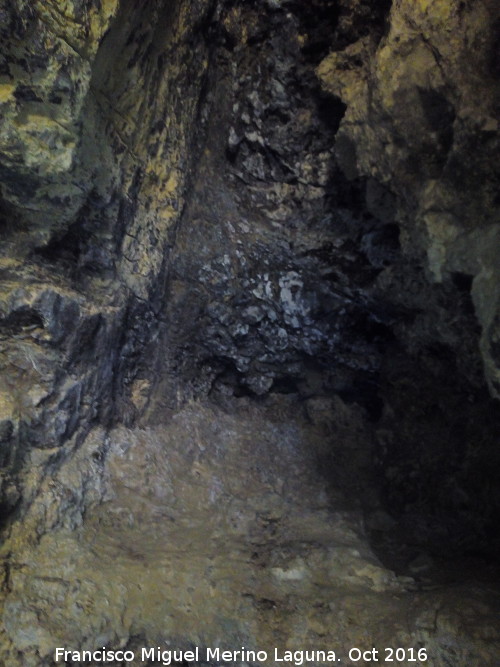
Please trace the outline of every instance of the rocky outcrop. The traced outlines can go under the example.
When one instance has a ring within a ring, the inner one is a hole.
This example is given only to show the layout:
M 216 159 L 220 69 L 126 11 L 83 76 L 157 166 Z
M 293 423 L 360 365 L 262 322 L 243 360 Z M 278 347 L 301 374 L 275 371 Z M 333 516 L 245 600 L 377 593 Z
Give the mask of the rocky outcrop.
M 221 15 L 220 47 L 215 58 L 206 149 L 199 162 L 171 258 L 163 335 L 164 367 L 151 409 L 153 421 L 175 411 L 183 399 L 207 394 L 263 397 L 286 392 L 304 398 L 335 395 L 362 406 L 376 433 L 372 456 L 378 463 L 383 491 L 392 506 L 402 509 L 413 542 L 438 541 L 444 549 L 489 548 L 500 507 L 494 479 L 499 461 L 495 435 L 500 416 L 497 404 L 488 397 L 480 345 L 482 336 L 472 275 L 456 266 L 437 281 L 427 260 L 432 254 L 418 214 L 424 172 L 432 161 L 439 161 L 452 117 L 439 104 L 433 122 L 445 125 L 434 132 L 422 108 L 403 101 L 394 104 L 391 118 L 378 101 L 392 84 L 378 73 L 377 62 L 405 13 L 396 6 L 371 8 L 368 3 L 345 3 L 338 11 L 325 2 L 318 22 L 302 7 L 293 3 L 268 11 L 237 5 Z M 476 158 L 482 163 L 484 187 L 493 191 L 494 158 L 485 152 Z M 458 181 L 451 181 L 444 161 L 432 177 L 434 186 L 458 191 Z M 406 59 L 394 53 L 394 67 L 418 67 L 418 61 L 409 50 Z M 485 193 L 469 190 L 469 210 L 481 208 Z M 401 73 L 400 80 L 418 97 L 417 82 Z M 460 88 L 460 76 L 450 63 L 450 76 Z M 492 99 L 494 89 L 486 76 L 482 80 Z M 335 96 L 325 95 L 318 84 L 317 72 L 324 88 Z M 418 133 L 409 127 L 418 121 L 422 124 Z M 325 25 L 330 25 L 330 37 L 325 41 Z M 437 65 L 428 76 L 440 76 Z M 474 254 L 486 266 L 486 255 Z
M 347 109 L 337 137 L 336 154 L 348 178 L 368 177 L 368 204 L 377 211 L 377 188 L 384 187 L 397 197 L 396 217 L 402 228 L 401 238 L 405 254 L 411 256 L 425 251 L 427 277 L 436 284 L 459 280 L 470 291 L 481 330 L 481 351 L 490 391 L 497 396 L 499 372 L 495 349 L 498 336 L 498 266 L 494 249 L 498 242 L 498 196 L 499 174 L 494 157 L 498 151 L 498 107 L 500 100 L 498 81 L 498 6 L 492 2 L 415 2 L 395 1 L 388 19 L 387 34 L 380 43 L 369 35 L 331 53 L 317 68 L 325 88 L 345 102 Z
M 182 209 L 184 183 L 189 170 L 188 154 L 199 120 L 208 53 L 202 30 L 197 28 L 209 6 L 200 2 L 188 15 L 186 7 L 158 2 L 149 3 L 147 10 L 132 3 L 72 3 L 17 3 L 3 8 L 1 163 L 2 287 L 0 298 L 0 332 L 5 344 L 0 364 L 3 381 L 0 388 L 5 508 L 6 512 L 25 496 L 18 470 L 29 467 L 32 448 L 46 450 L 47 460 L 63 458 L 94 422 L 108 423 L 119 413 L 129 420 L 144 407 L 152 372 L 141 373 L 141 355 L 154 341 L 168 253 L 168 240 Z
M 496 397 L 499 370 L 495 352 L 498 335 L 498 265 L 494 252 L 498 234 L 498 167 L 495 160 L 499 138 L 497 123 L 500 90 L 498 84 L 498 8 L 494 3 L 394 2 L 387 17 L 384 36 L 375 33 L 356 35 L 337 45 L 316 69 L 324 87 L 347 106 L 336 139 L 335 155 L 343 172 L 351 182 L 364 182 L 367 209 L 375 216 L 398 223 L 402 264 L 382 273 L 377 280 L 383 294 L 414 315 L 401 339 L 408 354 L 403 362 L 398 353 L 386 361 L 383 375 L 388 380 L 386 401 L 392 416 L 398 414 L 399 432 L 387 445 L 384 420 L 379 428 L 381 447 L 395 463 L 386 493 L 401 499 L 428 493 L 429 483 L 413 485 L 408 478 L 432 478 L 430 461 L 438 450 L 447 451 L 442 468 L 458 457 L 461 468 L 474 439 L 470 430 L 471 424 L 490 419 L 496 410 L 480 389 L 484 373 L 490 393 Z M 441 500 L 428 500 L 438 506 L 448 505 L 452 515 L 462 514 L 458 506 L 470 506 L 472 488 L 457 493 L 454 480 L 442 487 Z M 491 484 L 471 458 L 458 477 L 473 479 L 476 490 Z M 498 457 L 493 440 L 480 438 L 485 446 L 485 461 L 497 466 Z M 401 461 L 401 437 L 406 431 L 414 454 Z M 483 516 L 498 506 L 498 498 L 481 502 Z M 463 403 L 481 403 L 463 419 L 459 415 L 470 410 Z M 395 470 L 401 465 L 407 470 L 404 483 Z M 419 359 L 420 369 L 411 371 L 410 358 Z M 411 417 L 412 427 L 406 420 L 409 406 L 415 411 Z M 454 442 L 452 448 L 442 447 L 445 440 Z M 464 523 L 471 527 L 476 521 L 470 517 Z M 451 399 L 454 406 L 444 404 Z

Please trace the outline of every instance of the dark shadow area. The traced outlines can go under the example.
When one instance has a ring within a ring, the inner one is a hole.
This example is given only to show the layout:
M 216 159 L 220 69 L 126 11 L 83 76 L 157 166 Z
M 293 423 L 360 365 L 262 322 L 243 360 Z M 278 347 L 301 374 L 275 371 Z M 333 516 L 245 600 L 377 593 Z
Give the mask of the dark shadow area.
M 297 402 L 298 413 L 311 401 L 339 401 L 359 411 L 358 420 L 368 432 L 358 469 L 332 435 L 330 452 L 321 450 L 319 473 L 364 505 L 368 536 L 381 561 L 402 574 L 439 580 L 441 570 L 460 571 L 460 563 L 494 563 L 500 551 L 496 530 L 500 517 L 500 504 L 496 481 L 500 468 L 495 436 L 500 432 L 500 411 L 485 387 L 478 344 L 480 334 L 471 297 L 472 276 L 455 271 L 441 285 L 430 282 L 424 271 L 422 257 L 405 255 L 396 214 L 399 203 L 387 184 L 365 177 L 348 178 L 332 150 L 346 107 L 339 99 L 321 93 L 312 69 L 332 49 L 339 49 L 369 33 L 380 39 L 386 30 L 391 3 L 361 3 L 347 28 L 342 3 L 314 3 L 308 6 L 291 2 L 280 34 L 269 35 L 270 27 L 283 19 L 280 9 L 257 15 L 243 2 L 240 7 L 253 32 L 243 49 L 222 39 L 217 63 L 210 122 L 207 131 L 207 156 L 201 159 L 179 231 L 179 244 L 171 261 L 181 299 L 170 293 L 164 320 L 171 323 L 164 345 L 172 347 L 172 374 L 180 374 L 197 396 L 208 392 L 212 400 L 223 405 L 228 396 L 265 404 L 280 395 Z M 432 151 L 436 169 L 442 170 L 453 141 L 455 111 L 444 96 L 431 91 L 420 91 L 427 122 L 436 136 Z M 305 178 L 300 162 L 328 154 L 324 175 Z M 304 47 L 294 53 L 292 47 L 296 29 L 307 33 Z M 192 293 L 196 324 L 183 311 Z M 318 189 L 318 198 L 308 200 L 307 185 Z M 240 220 L 252 233 L 238 238 Z M 383 519 L 375 516 L 372 499 L 376 497 Z M 351 480 L 357 473 L 361 482 L 354 494 Z M 223 231 L 226 219 L 231 221 L 231 233 Z M 231 72 L 226 52 L 231 52 Z

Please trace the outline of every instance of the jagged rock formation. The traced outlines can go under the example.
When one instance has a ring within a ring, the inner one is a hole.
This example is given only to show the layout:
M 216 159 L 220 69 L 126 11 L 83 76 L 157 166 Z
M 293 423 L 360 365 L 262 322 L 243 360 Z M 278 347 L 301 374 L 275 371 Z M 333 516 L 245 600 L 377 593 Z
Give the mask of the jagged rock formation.
M 493 250 L 497 242 L 499 171 L 492 165 L 498 150 L 498 9 L 494 3 L 395 2 L 387 37 L 380 45 L 370 35 L 325 58 L 317 70 L 326 88 L 343 100 L 348 108 L 337 138 L 337 154 L 349 176 L 362 175 L 388 186 L 399 202 L 398 220 L 404 231 L 404 250 L 409 255 L 413 246 L 426 252 L 428 277 L 435 282 L 445 282 L 457 274 L 466 274 L 476 314 L 482 330 L 481 349 L 486 376 L 493 395 L 498 393 L 498 362 L 495 351 L 498 334 L 497 263 Z
M 180 214 L 189 148 L 196 125 L 207 61 L 203 32 L 194 25 L 204 17 L 202 3 L 192 14 L 192 26 L 186 25 L 179 7 L 165 8 L 161 2 L 148 4 L 147 10 L 132 3 L 98 3 L 95 7 L 69 3 L 63 13 L 58 2 L 4 8 L 2 127 L 2 270 L 3 278 L 1 331 L 6 344 L 2 365 L 3 382 L 1 400 L 6 465 L 4 501 L 11 508 L 20 497 L 13 485 L 15 474 L 33 448 L 50 450 L 46 457 L 61 456 L 74 436 L 81 441 L 92 422 L 109 422 L 120 412 L 133 419 L 135 408 L 142 409 L 149 379 L 139 376 L 139 356 L 154 340 L 160 300 L 163 293 L 169 234 Z M 127 400 L 121 396 L 126 385 Z
M 499 550 L 495 530 L 500 514 L 498 429 L 499 329 L 495 244 L 498 234 L 499 9 L 493 1 L 258 0 L 28 2 L 0 2 L 0 279 L 0 437 L 4 557 L 2 660 L 9 665 L 51 665 L 56 644 L 134 646 L 170 641 L 180 646 L 232 643 L 313 647 L 331 643 L 343 654 L 356 643 L 428 647 L 430 665 L 495 665 L 500 648 L 494 596 L 482 585 L 434 589 L 436 581 L 493 577 L 489 559 Z M 472 561 L 452 568 L 446 559 L 457 554 Z

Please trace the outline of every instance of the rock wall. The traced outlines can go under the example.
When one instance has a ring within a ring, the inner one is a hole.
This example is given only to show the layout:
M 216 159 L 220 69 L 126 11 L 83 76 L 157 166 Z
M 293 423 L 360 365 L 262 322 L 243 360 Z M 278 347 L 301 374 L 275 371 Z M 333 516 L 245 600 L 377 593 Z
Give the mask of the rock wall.
M 173 410 L 187 397 L 211 393 L 262 396 L 281 391 L 307 397 L 336 395 L 362 405 L 378 430 L 376 451 L 389 496 L 404 499 L 408 476 L 418 479 L 414 495 L 441 506 L 444 498 L 428 491 L 427 477 L 453 459 L 461 480 L 455 496 L 472 498 L 467 503 L 491 520 L 491 494 L 476 505 L 499 462 L 494 439 L 498 411 L 485 395 L 484 375 L 495 394 L 497 184 L 495 110 L 498 101 L 494 6 L 488 3 L 445 5 L 324 1 L 306 7 L 299 3 L 175 3 L 75 5 L 35 4 L 4 7 L 2 84 L 2 338 L 1 430 L 6 514 L 25 496 L 19 472 L 28 468 L 31 448 L 46 450 L 47 461 L 64 457 L 94 423 L 131 422 L 146 409 L 153 385 L 152 420 Z M 479 457 L 468 443 L 480 441 Z
M 0 660 L 12 667 L 55 667 L 55 649 L 91 650 L 127 648 L 136 654 L 131 667 L 154 665 L 160 661 L 141 659 L 141 648 L 200 649 L 199 665 L 220 663 L 216 658 L 206 659 L 206 648 L 236 651 L 243 647 L 267 652 L 268 660 L 246 660 L 243 664 L 275 665 L 274 652 L 334 650 L 342 665 L 360 664 L 347 659 L 352 647 L 377 647 L 379 657 L 387 655 L 383 647 L 405 647 L 406 665 L 413 665 L 418 650 L 425 647 L 429 667 L 496 665 L 500 641 L 498 625 L 498 594 L 490 586 L 453 579 L 453 586 L 437 586 L 421 573 L 418 580 L 385 569 L 368 545 L 360 512 L 339 490 L 318 477 L 314 446 L 323 446 L 328 417 L 316 406 L 315 427 L 300 417 L 294 398 L 281 396 L 266 410 L 247 397 L 229 400 L 224 409 L 198 401 L 179 410 L 166 425 L 131 430 L 121 426 L 108 433 L 96 428 L 71 460 L 45 481 L 22 526 L 15 525 L 9 545 L 12 550 L 3 586 L 0 634 Z M 363 435 L 356 428 L 356 413 L 336 405 L 336 434 L 353 457 Z M 51 528 L 32 539 L 42 518 Z M 110 661 L 111 667 L 122 667 L 124 661 Z M 414 569 L 426 568 L 421 556 Z
M 334 396 L 361 406 L 375 436 L 370 452 L 383 493 L 392 507 L 400 509 L 412 541 L 440 543 L 442 549 L 489 549 L 500 506 L 494 478 L 500 462 L 495 433 L 500 423 L 498 404 L 487 395 L 491 366 L 484 355 L 485 330 L 477 299 L 495 305 L 496 292 L 480 286 L 486 274 L 495 285 L 493 252 L 480 251 L 467 236 L 462 259 L 482 267 L 477 277 L 461 264 L 436 272 L 436 252 L 422 217 L 430 205 L 436 220 L 449 216 L 448 204 L 429 204 L 425 192 L 447 191 L 464 226 L 472 227 L 473 211 L 485 211 L 471 233 L 489 238 L 494 231 L 495 133 L 481 143 L 477 124 L 458 122 L 450 90 L 440 83 L 443 69 L 463 101 L 480 98 L 493 105 L 496 89 L 488 68 L 481 70 L 478 64 L 459 73 L 470 31 L 478 33 L 477 59 L 490 63 L 493 49 L 489 17 L 477 7 L 453 28 L 458 45 L 448 46 L 448 17 L 410 5 L 418 15 L 413 22 L 426 33 L 429 21 L 453 63 L 420 62 L 413 49 L 436 54 L 438 49 L 402 26 L 407 11 L 401 4 L 319 3 L 312 8 L 291 2 L 280 5 L 227 4 L 212 32 L 219 42 L 213 68 L 206 147 L 197 167 L 171 258 L 162 336 L 163 366 L 149 415 L 156 424 L 190 397 L 253 396 L 257 401 L 274 394 L 294 394 L 304 401 Z M 471 70 L 486 92 L 472 95 Z M 324 462 L 335 476 L 334 453 Z M 476 173 L 482 188 L 471 185 L 469 173 Z M 465 146 L 476 142 L 479 147 L 473 157 Z M 451 257 L 459 257 L 451 242 L 446 245 Z M 469 167 L 463 166 L 473 158 L 482 167 Z M 390 92 L 398 84 L 406 93 Z M 386 53 L 395 43 L 401 51 Z
M 2 4 L 1 163 L 1 258 L 0 331 L 2 338 L 0 400 L 4 511 L 30 496 L 18 472 L 31 468 L 30 451 L 44 449 L 46 461 L 57 461 L 84 438 L 93 422 L 109 423 L 118 415 L 130 422 L 144 406 L 151 377 L 149 349 L 154 342 L 165 277 L 169 240 L 183 206 L 184 185 L 190 169 L 190 148 L 199 125 L 209 53 L 202 27 L 209 3 L 132 3 L 47 2 Z
M 339 97 L 348 107 L 337 137 L 336 154 L 348 178 L 367 177 L 370 190 L 384 185 L 397 197 L 396 217 L 402 228 L 401 238 L 405 254 L 411 257 L 422 251 L 426 254 L 425 268 L 428 279 L 436 284 L 459 280 L 470 291 L 481 330 L 480 347 L 491 394 L 497 395 L 499 370 L 495 352 L 498 335 L 498 265 L 494 249 L 498 242 L 498 189 L 500 174 L 494 158 L 498 151 L 498 111 L 500 100 L 498 80 L 498 6 L 493 2 L 414 2 L 394 1 L 388 20 L 387 34 L 380 43 L 369 35 L 332 52 L 318 67 L 318 73 L 326 90 Z M 376 194 L 369 192 L 370 203 L 377 205 Z
M 367 208 L 373 215 L 398 222 L 402 261 L 377 279 L 383 295 L 413 314 L 396 335 L 403 341 L 405 360 L 394 350 L 384 365 L 389 410 L 379 426 L 380 449 L 390 469 L 386 493 L 398 500 L 427 496 L 430 503 L 455 516 L 469 514 L 473 495 L 487 515 L 499 501 L 484 498 L 484 489 L 495 485 L 472 451 L 482 450 L 486 467 L 499 465 L 497 449 L 491 436 L 473 436 L 474 424 L 487 422 L 497 410 L 481 388 L 483 374 L 493 397 L 498 395 L 498 264 L 495 251 L 499 234 L 498 166 L 495 159 L 499 147 L 498 118 L 500 88 L 498 84 L 498 6 L 492 2 L 393 2 L 387 18 L 383 37 L 372 32 L 338 44 L 316 69 L 323 86 L 347 106 L 336 137 L 335 156 L 348 180 L 364 182 Z M 440 450 L 446 453 L 437 468 L 459 467 L 462 472 L 447 482 L 432 472 Z M 439 484 L 439 498 L 430 498 L 428 481 L 434 479 Z M 395 415 L 400 427 L 390 436 L 385 428 Z M 464 540 L 476 521 L 468 516 Z M 469 485 L 456 487 L 457 478 L 471 480 Z M 396 469 L 405 468 L 404 483 Z M 409 481 L 419 479 L 423 471 L 422 484 Z
M 100 640 L 125 647 L 148 641 L 217 642 L 223 629 L 233 641 L 276 640 L 358 642 L 358 627 L 349 629 L 363 606 L 365 636 L 376 642 L 419 640 L 435 648 L 431 665 L 494 664 L 498 654 L 495 602 L 484 587 L 427 592 L 435 579 L 461 580 L 464 570 L 450 568 L 450 555 L 478 559 L 471 568 L 486 578 L 499 547 L 495 531 L 500 515 L 498 427 L 498 268 L 494 252 L 498 233 L 498 8 L 494 2 L 327 0 L 237 0 L 0 2 L 0 341 L 0 408 L 1 508 L 3 516 L 2 657 L 8 664 L 51 665 L 55 643 L 70 640 L 79 648 Z

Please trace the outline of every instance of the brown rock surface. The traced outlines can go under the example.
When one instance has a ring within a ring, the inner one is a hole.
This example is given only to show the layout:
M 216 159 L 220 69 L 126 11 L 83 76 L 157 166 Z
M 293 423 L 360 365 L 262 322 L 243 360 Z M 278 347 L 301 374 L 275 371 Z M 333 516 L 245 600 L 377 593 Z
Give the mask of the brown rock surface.
M 96 429 L 70 463 L 43 484 L 38 501 L 33 504 L 23 524 L 13 530 L 11 541 L 17 548 L 10 561 L 3 615 L 4 640 L 3 659 L 9 666 L 51 664 L 56 646 L 85 650 L 129 646 L 135 651 L 139 665 L 140 648 L 160 645 L 186 649 L 193 646 L 235 649 L 242 647 L 268 652 L 270 664 L 274 664 L 274 650 L 334 650 L 344 664 L 355 664 L 346 657 L 352 647 L 376 648 L 386 657 L 384 647 L 427 648 L 427 664 L 442 667 L 452 658 L 457 665 L 494 665 L 500 644 L 500 632 L 493 619 L 499 599 L 479 587 L 465 584 L 443 589 L 419 585 L 384 568 L 369 549 L 359 516 L 340 493 L 318 479 L 315 452 L 325 434 L 299 420 L 293 400 L 279 400 L 268 415 L 244 398 L 224 410 L 200 404 L 188 405 L 174 417 L 168 427 L 131 430 L 120 427 L 107 435 Z M 50 524 L 50 530 L 34 539 L 39 522 Z M 355 447 L 357 443 L 344 441 L 338 445 Z M 78 499 L 73 489 L 82 489 Z
M 499 8 L 495 1 L 256 0 L 76 0 L 33 2 L 0 0 L 0 509 L 2 513 L 0 664 L 15 667 L 53 667 L 55 648 L 164 646 L 278 649 L 334 649 L 345 665 L 350 647 L 426 648 L 431 667 L 497 666 L 500 647 L 498 616 L 500 371 L 498 290 Z
M 385 185 L 397 196 L 399 207 L 397 218 L 402 226 L 403 248 L 409 255 L 424 251 L 427 256 L 426 268 L 431 281 L 441 282 L 454 273 L 468 274 L 473 282 L 471 292 L 477 316 L 482 328 L 481 350 L 490 389 L 496 396 L 499 370 L 495 352 L 498 335 L 498 264 L 494 249 L 498 244 L 499 191 L 500 175 L 494 157 L 498 152 L 498 113 L 500 101 L 498 78 L 498 5 L 493 2 L 466 3 L 462 2 L 397 0 L 393 3 L 388 22 L 387 35 L 379 42 L 368 36 L 328 55 L 318 67 L 318 74 L 327 90 L 341 99 L 348 106 L 337 137 L 337 154 L 348 178 L 364 175 Z

